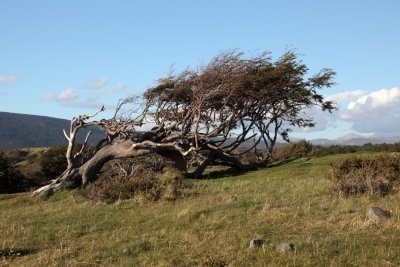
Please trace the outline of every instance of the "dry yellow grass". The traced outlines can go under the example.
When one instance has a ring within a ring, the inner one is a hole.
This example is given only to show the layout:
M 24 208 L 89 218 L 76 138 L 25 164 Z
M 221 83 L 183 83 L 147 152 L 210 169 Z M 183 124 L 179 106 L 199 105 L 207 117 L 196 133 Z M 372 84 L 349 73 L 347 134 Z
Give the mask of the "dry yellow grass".
M 324 178 L 329 162 L 345 157 L 342 155 L 294 162 L 277 167 L 250 172 L 241 175 L 211 180 L 187 180 L 183 198 L 176 201 L 145 204 L 140 204 L 140 200 L 121 201 L 114 204 L 94 204 L 86 201 L 75 192 L 60 192 L 45 200 L 25 200 L 25 194 L 11 195 L 0 195 L 0 249 L 20 251 L 21 255 L 0 259 L 0 265 L 5 266 L 221 266 L 393 266 L 400 265 L 400 209 L 400 196 L 396 194 L 381 198 L 375 197 L 339 198 L 329 193 L 332 184 Z M 390 223 L 380 226 L 366 223 L 365 214 L 369 206 L 379 206 L 392 210 L 392 218 Z M 294 243 L 295 252 L 282 253 L 275 250 L 275 246 L 283 242 Z M 249 241 L 256 238 L 265 239 L 267 244 L 261 249 L 248 249 Z

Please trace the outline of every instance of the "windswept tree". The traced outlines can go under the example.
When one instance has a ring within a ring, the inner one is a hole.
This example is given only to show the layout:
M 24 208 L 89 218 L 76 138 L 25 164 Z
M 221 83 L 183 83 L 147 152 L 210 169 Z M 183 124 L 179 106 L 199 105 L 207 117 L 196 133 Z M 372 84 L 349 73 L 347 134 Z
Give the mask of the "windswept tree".
M 318 90 L 333 85 L 332 79 L 335 73 L 329 69 L 322 69 L 318 74 L 307 76 L 308 67 L 301 62 L 293 51 L 289 51 L 273 62 L 269 52 L 264 52 L 251 58 L 239 51 L 228 51 L 218 55 L 207 64 L 192 70 L 189 69 L 177 74 L 172 73 L 159 80 L 155 87 L 150 88 L 140 97 L 132 97 L 119 101 L 113 118 L 96 121 L 92 120 L 103 108 L 92 115 L 84 115 L 72 119 L 69 133 L 64 132 L 69 144 L 66 155 L 68 166 L 64 173 L 54 180 L 50 184 L 35 191 L 34 195 L 57 189 L 65 183 L 78 187 L 86 185 L 96 179 L 96 175 L 106 162 L 115 159 L 139 156 L 151 153 L 157 153 L 174 161 L 177 168 L 185 172 L 191 167 L 194 171 L 186 174 L 198 178 L 209 164 L 222 164 L 241 169 L 252 167 L 243 164 L 236 156 L 242 153 L 252 152 L 256 153 L 259 165 L 266 165 L 271 158 L 273 148 L 279 136 L 287 141 L 292 127 L 314 127 L 313 118 L 307 116 L 304 110 L 317 106 L 323 110 L 331 112 L 334 108 L 333 103 L 325 100 Z M 98 126 L 105 131 L 105 138 L 101 140 L 90 155 L 84 155 L 85 144 L 77 154 L 72 149 L 75 143 L 75 136 L 80 129 L 94 125 Z M 242 144 L 251 140 L 253 144 L 245 150 L 237 148 Z M 256 148 L 262 144 L 267 148 L 261 152 Z

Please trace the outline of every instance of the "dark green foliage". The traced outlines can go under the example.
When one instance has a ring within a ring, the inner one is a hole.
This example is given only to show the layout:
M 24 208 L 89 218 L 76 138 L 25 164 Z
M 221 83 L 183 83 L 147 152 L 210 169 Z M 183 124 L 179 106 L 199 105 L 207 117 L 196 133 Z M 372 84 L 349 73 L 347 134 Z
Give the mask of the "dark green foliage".
M 351 146 L 333 145 L 328 147 L 318 146 L 314 146 L 312 156 L 323 156 L 337 154 L 353 153 L 360 152 L 400 152 L 400 143 L 390 144 L 374 144 L 368 143 L 361 146 Z
M 40 164 L 42 173 L 49 179 L 52 179 L 58 176 L 66 170 L 67 166 L 66 154 L 67 148 L 66 146 L 56 146 L 47 150 L 43 155 Z
M 4 153 L 0 153 L 0 193 L 13 193 L 26 191 L 30 189 L 30 187 L 34 186 L 34 183 L 19 172 L 4 155 Z
M 283 160 L 294 159 L 304 157 L 318 157 L 337 154 L 345 154 L 361 152 L 400 152 L 400 143 L 390 144 L 374 144 L 368 143 L 361 146 L 336 145 L 328 146 L 328 147 L 317 145 L 313 145 L 308 141 L 304 140 L 300 140 L 300 141 L 292 143 L 280 145 L 275 148 L 273 154 L 275 160 Z
M 375 157 L 366 157 L 354 156 L 338 162 L 331 164 L 329 173 L 326 177 L 335 183 L 333 191 L 343 196 L 356 195 L 372 195 L 377 194 L 384 195 L 389 193 L 399 185 L 400 177 L 400 157 L 382 153 Z

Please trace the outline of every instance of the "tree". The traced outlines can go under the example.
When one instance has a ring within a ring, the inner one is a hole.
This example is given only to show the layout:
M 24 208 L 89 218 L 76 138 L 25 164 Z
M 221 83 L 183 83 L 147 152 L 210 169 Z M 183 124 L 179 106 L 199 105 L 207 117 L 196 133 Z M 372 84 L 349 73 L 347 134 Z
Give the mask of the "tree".
M 56 146 L 52 147 L 44 153 L 40 162 L 41 170 L 46 177 L 50 179 L 55 177 L 61 174 L 67 167 L 67 163 L 65 155 L 67 150 L 67 146 Z
M 187 175 L 199 177 L 209 164 L 222 164 L 242 169 L 254 167 L 242 164 L 236 156 L 251 151 L 257 154 L 258 165 L 266 165 L 271 158 L 273 148 L 279 135 L 287 141 L 292 127 L 314 127 L 313 119 L 305 115 L 305 109 L 318 106 L 324 111 L 332 111 L 334 107 L 332 102 L 324 100 L 317 90 L 334 85 L 332 79 L 335 73 L 329 69 L 323 69 L 318 73 L 306 79 L 308 68 L 297 57 L 296 53 L 288 51 L 274 62 L 267 51 L 250 58 L 242 52 L 228 51 L 220 54 L 203 66 L 176 74 L 171 73 L 159 80 L 155 87 L 150 88 L 140 97 L 130 97 L 120 101 L 112 118 L 98 121 L 88 121 L 105 109 L 103 108 L 92 115 L 83 115 L 72 119 L 69 134 L 64 133 L 69 142 L 66 155 L 68 164 L 67 170 L 50 184 L 35 191 L 34 195 L 59 188 L 64 182 L 79 186 L 85 186 L 96 178 L 96 174 L 108 160 L 157 153 L 173 160 L 178 168 L 187 173 L 187 166 L 195 167 L 195 171 Z M 95 124 L 105 131 L 105 138 L 99 142 L 92 154 L 87 157 L 82 157 L 88 135 L 81 150 L 74 155 L 72 150 L 78 130 Z M 240 145 L 251 140 L 253 144 L 246 150 L 237 152 Z M 268 148 L 261 154 L 257 148 L 262 143 Z M 144 126 L 153 126 L 151 130 L 140 131 Z
M 0 152 L 0 193 L 12 193 L 25 191 L 29 190 L 30 187 L 35 185 L 17 170 L 5 156 L 3 152 Z

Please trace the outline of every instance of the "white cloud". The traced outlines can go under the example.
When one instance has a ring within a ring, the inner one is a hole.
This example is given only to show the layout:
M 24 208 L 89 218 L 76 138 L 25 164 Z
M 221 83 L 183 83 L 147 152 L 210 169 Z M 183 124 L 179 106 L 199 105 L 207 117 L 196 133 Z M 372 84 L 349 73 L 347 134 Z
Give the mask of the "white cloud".
M 54 93 L 49 93 L 42 97 L 41 101 L 48 102 L 55 100 L 57 101 L 64 102 L 71 101 L 77 98 L 78 98 L 78 94 L 75 92 L 73 88 L 69 88 L 57 95 L 52 94 Z
M 126 85 L 123 83 L 117 83 L 117 84 L 109 89 L 104 91 L 100 93 L 95 94 L 90 96 L 88 100 L 89 101 L 91 102 L 96 101 L 102 97 L 105 96 L 109 96 L 118 92 L 121 90 L 126 88 Z
M 0 76 L 0 84 L 3 83 L 5 83 L 13 81 L 21 78 L 21 76 L 19 75 L 13 75 L 11 76 Z
M 94 79 L 90 82 L 81 86 L 81 88 L 95 89 L 99 89 L 103 87 L 108 83 L 108 79 L 106 78 L 97 78 L 99 79 Z
M 305 110 L 305 117 L 313 118 L 313 120 L 315 123 L 315 127 L 308 127 L 300 129 L 303 132 L 314 132 L 321 131 L 325 130 L 329 128 L 334 128 L 338 126 L 338 121 L 340 112 L 338 110 L 334 110 L 330 113 L 326 111 L 322 111 L 320 107 L 315 106 Z M 347 91 L 339 93 L 332 95 L 328 95 L 324 96 L 324 100 L 329 101 L 333 101 L 339 104 L 343 101 L 353 100 L 364 95 L 366 91 L 360 90 L 355 90 L 353 91 Z M 336 106 L 339 107 L 339 105 Z
M 55 99 L 55 95 L 53 93 L 49 93 L 47 94 L 44 96 L 43 96 L 41 100 L 45 102 L 49 102 Z
M 366 92 L 362 90 L 353 90 L 355 91 L 350 91 L 342 92 L 337 94 L 331 95 L 326 96 L 325 99 L 330 101 L 334 101 L 338 102 L 342 101 L 351 100 L 355 99 L 365 94 Z
M 126 85 L 122 83 L 119 83 L 117 84 L 111 88 L 106 91 L 105 90 L 105 94 L 106 96 L 111 95 L 121 90 L 126 88 Z
M 74 90 L 73 88 L 69 88 L 59 94 L 56 98 L 57 101 L 70 101 L 76 99 L 78 96 Z
M 361 133 L 373 132 L 377 134 L 387 135 L 392 134 L 400 134 L 400 88 L 393 88 L 391 89 L 382 89 L 360 97 L 349 103 L 346 109 L 340 112 L 340 118 L 345 121 L 348 121 L 353 123 L 352 129 Z

